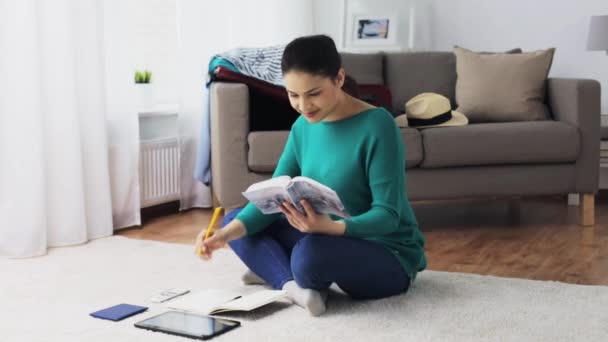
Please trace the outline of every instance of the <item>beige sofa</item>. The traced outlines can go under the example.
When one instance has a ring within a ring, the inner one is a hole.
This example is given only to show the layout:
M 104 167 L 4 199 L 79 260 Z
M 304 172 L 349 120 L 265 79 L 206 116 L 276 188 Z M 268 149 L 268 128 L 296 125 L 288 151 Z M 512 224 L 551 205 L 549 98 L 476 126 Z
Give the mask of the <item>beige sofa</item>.
M 406 149 L 407 191 L 410 200 L 435 200 L 478 197 L 573 194 L 581 194 L 581 225 L 594 225 L 594 200 L 598 187 L 600 116 L 600 84 L 594 80 L 549 78 L 547 85 L 547 103 L 554 118 L 546 121 L 472 124 L 461 127 L 448 127 L 423 129 L 403 128 L 402 134 Z M 250 114 L 248 88 L 245 84 L 216 82 L 211 85 L 211 150 L 212 189 L 216 203 L 229 210 L 247 203 L 241 192 L 251 184 L 269 178 L 275 167 L 288 135 L 288 131 L 256 132 L 249 128 Z M 455 56 L 450 52 L 411 52 L 404 53 L 342 54 L 344 68 L 359 84 L 385 84 L 392 93 L 392 110 L 394 115 L 401 113 L 407 100 L 422 92 L 434 92 L 446 95 L 454 105 L 456 77 Z

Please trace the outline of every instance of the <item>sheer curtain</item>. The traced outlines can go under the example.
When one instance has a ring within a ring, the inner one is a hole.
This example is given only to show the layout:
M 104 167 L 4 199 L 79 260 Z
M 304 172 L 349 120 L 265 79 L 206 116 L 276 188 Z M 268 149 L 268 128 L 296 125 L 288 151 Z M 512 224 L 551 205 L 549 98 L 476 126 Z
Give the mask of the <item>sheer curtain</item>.
M 197 148 L 201 132 L 201 113 L 207 101 L 205 84 L 208 62 L 214 54 L 238 47 L 260 47 L 286 43 L 297 36 L 313 34 L 313 5 L 311 0 L 260 0 L 256 1 L 238 0 L 227 0 L 216 2 L 192 0 L 177 0 L 178 50 L 180 106 L 180 127 L 182 143 L 182 179 L 188 179 L 182 182 L 182 208 L 193 207 L 210 207 L 212 203 L 210 189 L 194 179 L 193 174 Z
M 110 183 L 112 204 L 112 218 L 114 229 L 141 225 L 140 211 L 139 148 L 138 110 L 136 86 L 133 79 L 134 72 L 137 68 L 134 51 L 136 38 L 132 24 L 133 15 L 139 10 L 145 11 L 145 8 L 138 8 L 138 3 L 134 1 L 112 0 L 101 0 L 103 7 L 104 26 L 103 30 L 105 63 L 103 71 L 106 79 L 105 95 L 106 105 L 105 111 L 108 142 L 108 150 Z
M 0 116 L 0 255 L 14 257 L 44 255 L 48 247 L 80 244 L 88 240 L 112 234 L 110 181 L 108 171 L 107 144 L 104 113 L 105 109 L 105 82 L 104 75 L 102 2 L 97 0 L 72 0 L 40 1 L 30 0 L 0 1 Z
M 139 9 L 134 1 L 106 0 L 63 0 L 47 1 L 25 0 L 0 0 L 0 174 L 0 256 L 25 257 L 45 254 L 48 247 L 79 244 L 95 238 L 112 235 L 114 229 L 140 224 L 139 154 L 136 94 L 132 79 L 135 68 L 133 48 L 134 37 L 129 16 Z M 262 46 L 284 43 L 297 36 L 312 33 L 312 2 L 305 0 L 284 1 L 276 0 L 230 0 L 217 3 L 194 0 L 176 0 L 178 41 L 181 160 L 181 208 L 210 207 L 212 203 L 209 189 L 193 179 L 193 170 L 201 128 L 201 112 L 206 103 L 205 83 L 207 64 L 213 54 L 240 46 Z

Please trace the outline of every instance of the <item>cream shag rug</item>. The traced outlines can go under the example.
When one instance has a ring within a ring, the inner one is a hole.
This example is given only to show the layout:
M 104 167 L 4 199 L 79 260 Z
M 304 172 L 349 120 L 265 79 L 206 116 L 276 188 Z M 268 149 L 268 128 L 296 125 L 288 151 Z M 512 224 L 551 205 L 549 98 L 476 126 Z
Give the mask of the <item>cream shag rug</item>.
M 337 290 L 330 292 L 327 313 L 314 319 L 299 307 L 278 302 L 249 313 L 224 315 L 242 322 L 242 326 L 213 340 L 222 341 L 441 341 L 608 341 L 608 286 L 589 286 L 444 272 L 423 271 L 407 294 L 375 301 L 353 301 Z M 51 249 L 47 256 L 22 260 L 0 259 L 0 296 L 2 300 L 0 314 L 0 342 L 67 341 L 95 342 L 100 341 L 191 341 L 184 338 L 134 328 L 134 323 L 167 310 L 163 304 L 148 303 L 150 297 L 167 288 L 182 287 L 197 290 L 205 288 L 230 288 L 246 292 L 255 291 L 256 287 L 242 285 L 239 278 L 245 267 L 230 250 L 218 251 L 211 262 L 200 261 L 194 254 L 191 246 L 131 239 L 116 236 L 93 241 L 79 246 Z M 90 317 L 88 313 L 120 303 L 150 306 L 148 311 L 119 322 L 106 321 Z

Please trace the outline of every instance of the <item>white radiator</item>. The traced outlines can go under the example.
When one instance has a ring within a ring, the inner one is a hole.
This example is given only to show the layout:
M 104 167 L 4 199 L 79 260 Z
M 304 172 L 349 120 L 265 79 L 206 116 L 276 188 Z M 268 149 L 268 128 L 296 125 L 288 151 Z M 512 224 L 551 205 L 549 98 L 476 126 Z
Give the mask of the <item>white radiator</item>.
M 141 205 L 142 208 L 173 201 L 179 199 L 180 158 L 178 139 L 176 138 L 162 139 L 140 141 L 140 183 Z

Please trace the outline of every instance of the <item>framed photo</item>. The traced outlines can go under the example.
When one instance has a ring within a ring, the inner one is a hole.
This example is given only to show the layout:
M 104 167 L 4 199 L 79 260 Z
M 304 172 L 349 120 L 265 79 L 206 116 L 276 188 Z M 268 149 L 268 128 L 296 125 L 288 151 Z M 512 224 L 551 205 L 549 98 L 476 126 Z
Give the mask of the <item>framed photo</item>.
M 371 46 L 376 47 L 383 46 L 387 47 L 396 46 L 397 28 L 398 23 L 395 15 L 354 15 L 352 19 L 352 25 L 349 45 L 355 47 L 362 46 L 360 47 Z
M 351 52 L 392 51 L 402 51 L 412 47 L 408 40 L 413 32 L 413 5 L 415 0 L 340 0 L 341 22 L 339 40 L 339 45 L 342 51 Z

